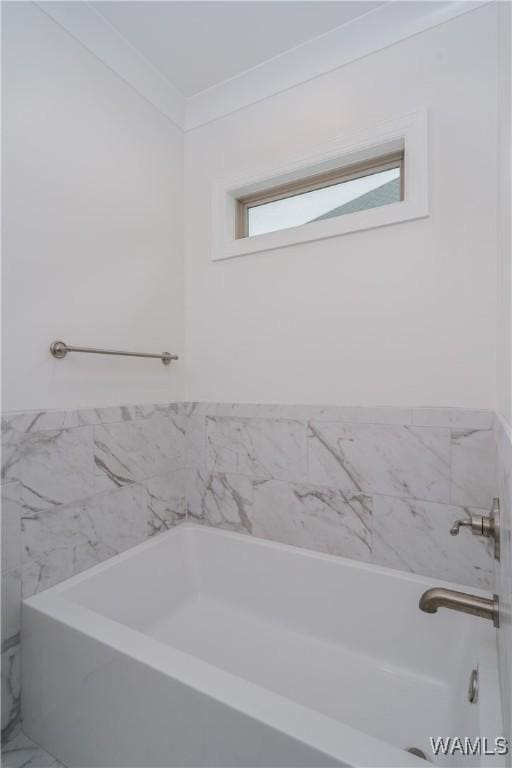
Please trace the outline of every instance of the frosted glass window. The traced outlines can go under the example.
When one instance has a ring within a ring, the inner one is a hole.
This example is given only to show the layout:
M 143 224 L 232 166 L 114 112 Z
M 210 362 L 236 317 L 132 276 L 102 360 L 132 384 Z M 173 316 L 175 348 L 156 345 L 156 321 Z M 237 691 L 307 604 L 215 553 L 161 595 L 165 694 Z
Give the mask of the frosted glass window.
M 323 176 L 310 177 L 290 185 L 283 185 L 239 201 L 237 237 L 249 237 L 281 230 L 398 202 L 403 199 L 403 155 L 392 158 L 382 158 L 373 162 L 373 168 L 367 164 L 358 171 L 356 167 L 332 172 Z

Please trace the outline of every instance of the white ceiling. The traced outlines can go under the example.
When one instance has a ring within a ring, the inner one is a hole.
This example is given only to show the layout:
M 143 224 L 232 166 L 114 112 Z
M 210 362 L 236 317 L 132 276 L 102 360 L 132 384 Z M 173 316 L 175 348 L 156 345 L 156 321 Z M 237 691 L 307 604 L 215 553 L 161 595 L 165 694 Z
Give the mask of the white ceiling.
M 56 0 L 33 0 L 39 8 L 180 129 L 192 130 L 331 71 L 479 8 L 491 0 L 392 0 L 377 2 L 362 0 L 141 0 L 96 1 Z
M 269 3 L 258 0 L 152 0 L 124 2 L 106 0 L 91 4 L 118 32 L 136 48 L 185 96 L 191 96 L 237 75 L 371 11 L 385 3 L 347 0 L 273 0 Z

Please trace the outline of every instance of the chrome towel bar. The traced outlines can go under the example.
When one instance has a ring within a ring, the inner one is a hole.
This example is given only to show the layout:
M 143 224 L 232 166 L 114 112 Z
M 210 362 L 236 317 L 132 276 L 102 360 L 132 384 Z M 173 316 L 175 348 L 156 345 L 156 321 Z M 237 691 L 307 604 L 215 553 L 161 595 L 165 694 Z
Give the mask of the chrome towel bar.
M 172 360 L 178 360 L 178 356 L 170 354 L 169 352 L 164 352 L 160 354 L 147 353 L 143 352 L 134 352 L 115 350 L 109 350 L 85 347 L 70 346 L 62 341 L 56 340 L 50 346 L 50 351 L 53 356 L 58 359 L 62 359 L 66 356 L 68 352 L 75 352 L 97 354 L 123 356 L 151 358 L 157 358 L 161 360 L 164 365 L 169 365 Z

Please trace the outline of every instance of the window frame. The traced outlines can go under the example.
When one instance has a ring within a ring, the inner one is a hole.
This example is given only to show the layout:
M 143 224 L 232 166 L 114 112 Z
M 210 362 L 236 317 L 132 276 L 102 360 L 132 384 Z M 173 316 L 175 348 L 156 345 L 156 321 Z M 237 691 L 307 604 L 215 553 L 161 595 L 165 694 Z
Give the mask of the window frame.
M 282 200 L 335 185 L 396 168 L 400 169 L 400 202 L 405 200 L 405 152 L 403 148 L 397 151 L 384 154 L 364 161 L 342 166 L 319 173 L 310 175 L 290 182 L 274 185 L 263 190 L 236 198 L 235 233 L 235 239 L 239 240 L 259 236 L 249 234 L 249 209 L 255 207 Z M 287 228 L 272 231 L 282 231 Z M 305 222 L 302 226 L 312 222 Z
M 315 145 L 303 144 L 302 148 L 283 155 L 270 145 L 268 162 L 264 165 L 260 156 L 241 168 L 238 153 L 231 163 L 225 155 L 217 164 L 226 174 L 211 177 L 210 194 L 210 225 L 207 232 L 210 259 L 215 262 L 273 251 L 284 256 L 284 249 L 295 246 L 303 246 L 326 239 L 344 237 L 354 233 L 421 219 L 430 216 L 429 193 L 429 108 L 425 106 L 414 111 L 371 124 L 354 126 L 350 132 L 340 133 Z M 302 225 L 244 238 L 236 238 L 236 200 L 257 192 L 318 173 L 372 159 L 403 149 L 405 153 L 404 177 L 405 200 L 315 221 Z M 265 157 L 265 145 L 261 148 Z

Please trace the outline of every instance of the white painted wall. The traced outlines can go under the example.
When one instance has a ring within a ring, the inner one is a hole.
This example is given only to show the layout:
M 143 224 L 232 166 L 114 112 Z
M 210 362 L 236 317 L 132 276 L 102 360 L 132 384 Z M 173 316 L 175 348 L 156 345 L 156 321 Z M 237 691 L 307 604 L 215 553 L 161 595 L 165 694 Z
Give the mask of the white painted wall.
M 446 405 L 493 408 L 496 402 L 496 83 L 496 7 L 487 6 L 188 133 L 185 138 L 186 344 L 189 397 L 198 400 L 410 405 Z M 340 134 L 423 107 L 430 108 L 430 218 L 214 263 L 210 262 L 210 212 L 212 180 L 242 174 L 245 167 L 280 165 Z
M 503 421 L 497 421 L 497 453 L 498 465 L 496 494 L 500 497 L 501 513 L 501 561 L 496 566 L 496 582 L 500 600 L 501 613 L 498 634 L 498 655 L 499 663 L 504 735 L 512 742 L 512 548 L 512 488 L 511 467 L 512 447 L 510 442 L 512 415 L 511 367 L 512 357 L 511 301 L 512 219 L 512 70 L 512 6 L 503 2 L 498 5 L 498 199 L 498 238 L 497 242 L 498 258 L 498 334 L 497 376 L 498 394 L 497 401 L 499 413 L 503 416 Z M 512 755 L 508 755 L 507 766 L 512 765 Z
M 498 255 L 498 362 L 497 382 L 498 388 L 497 404 L 498 410 L 508 423 L 512 424 L 512 397 L 511 382 L 512 348 L 511 310 L 512 276 L 511 271 L 512 249 L 512 156 L 511 148 L 512 138 L 512 62 L 511 54 L 512 36 L 511 30 L 512 22 L 511 4 L 502 2 L 498 6 L 498 139 L 497 143 L 498 161 L 498 215 L 497 219 L 498 231 L 497 245 Z
M 182 233 L 183 137 L 177 128 L 32 3 L 8 3 L 4 5 L 4 80 L 3 409 L 64 408 L 184 398 L 219 400 L 496 407 L 496 325 L 496 7 L 484 7 L 186 134 L 186 352 L 181 362 L 168 368 L 155 361 L 76 356 L 56 362 L 48 354 L 49 341 L 60 336 L 71 343 L 182 353 L 184 344 Z M 212 179 L 241 174 L 245 167 L 280 165 L 329 139 L 425 106 L 430 108 L 431 218 L 217 263 L 210 262 L 210 212 Z
M 158 361 L 71 355 L 65 361 L 55 361 L 48 353 L 49 343 L 57 337 L 74 344 L 183 354 L 183 264 L 182 239 L 183 177 L 183 133 L 32 3 L 3 3 L 4 212 L 3 217 L 3 409 L 8 410 L 40 408 L 65 408 L 178 399 L 184 396 L 184 361 L 165 367 Z

